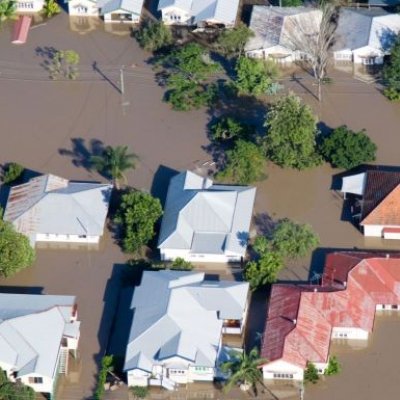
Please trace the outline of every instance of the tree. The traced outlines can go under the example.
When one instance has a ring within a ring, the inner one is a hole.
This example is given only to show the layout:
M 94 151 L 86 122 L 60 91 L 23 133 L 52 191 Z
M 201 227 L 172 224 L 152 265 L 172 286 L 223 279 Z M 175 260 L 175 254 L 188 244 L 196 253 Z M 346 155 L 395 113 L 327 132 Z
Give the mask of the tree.
M 36 400 L 36 394 L 32 388 L 28 386 L 26 386 L 19 382 L 12 382 L 8 379 L 5 371 L 0 368 L 0 400 L 14 400 L 18 399 L 29 400 Z
M 259 180 L 264 176 L 265 160 L 261 147 L 251 142 L 249 142 L 239 139 L 235 144 L 233 149 L 226 151 L 226 162 L 224 168 L 216 176 L 217 180 L 222 180 L 226 179 L 235 183 L 242 184 L 247 184 Z
M 271 242 L 271 248 L 284 258 L 297 258 L 306 256 L 309 252 L 317 247 L 319 243 L 319 240 L 317 236 L 313 231 L 311 226 L 307 224 L 298 224 L 287 219 L 283 219 L 277 224 L 272 233 Z
M 325 158 L 329 162 L 335 167 L 347 169 L 353 168 L 361 164 L 374 161 L 377 149 L 377 147 L 373 141 L 366 135 L 365 131 L 354 132 L 345 126 L 342 126 L 335 129 L 323 142 L 321 146 L 321 153 Z
M 264 386 L 262 373 L 260 366 L 267 361 L 259 356 L 258 349 L 254 348 L 248 353 L 244 352 L 232 351 L 230 360 L 222 364 L 221 365 L 221 370 L 226 373 L 230 374 L 225 386 L 225 391 L 229 392 L 234 385 L 240 385 L 249 386 L 253 389 L 254 393 L 257 393 L 257 384 Z
M 267 114 L 266 122 L 267 132 L 265 139 L 266 152 L 269 158 L 279 166 L 284 167 L 295 168 L 301 170 L 315 166 L 321 163 L 321 158 L 316 151 L 316 136 L 318 132 L 316 126 L 316 120 L 310 107 L 302 103 L 300 98 L 290 93 L 288 96 L 283 97 L 273 104 Z
M 43 15 L 44 13 L 45 17 L 50 18 L 55 15 L 59 13 L 60 13 L 61 10 L 60 7 L 55 0 L 45 0 L 44 6 L 43 9 Z
M 330 49 L 334 42 L 334 35 L 337 27 L 338 9 L 334 2 L 321 0 L 320 5 L 320 9 L 322 13 L 321 19 L 317 18 L 316 13 L 308 13 L 308 20 L 302 19 L 292 19 L 288 22 L 292 25 L 287 27 L 286 32 L 290 32 L 286 39 L 294 49 L 307 55 L 304 60 L 311 68 L 318 87 L 317 99 L 322 102 L 322 84 L 325 82 Z
M 3 177 L 2 177 L 4 184 L 9 184 L 14 182 L 19 179 L 22 175 L 24 171 L 24 167 L 17 163 L 12 162 L 7 164 L 6 165 L 4 169 Z
M 257 96 L 265 94 L 273 94 L 278 90 L 278 86 L 273 82 L 277 78 L 278 72 L 276 65 L 271 62 L 244 57 L 240 57 L 237 61 L 235 69 L 236 75 L 234 82 L 234 86 L 240 95 L 253 95 Z
M 172 34 L 169 28 L 161 21 L 153 21 L 146 19 L 141 25 L 135 36 L 140 46 L 147 51 L 153 52 L 159 50 L 164 47 L 172 43 Z
M 62 76 L 71 80 L 75 80 L 78 75 L 78 66 L 80 59 L 79 54 L 73 50 L 65 50 L 63 51 L 57 51 L 53 54 L 50 66 L 49 65 L 50 78 L 55 80 Z
M 153 197 L 148 193 L 133 190 L 131 190 L 122 195 L 121 202 L 117 211 L 114 221 L 122 227 L 122 246 L 124 250 L 129 253 L 136 253 L 153 238 L 155 234 L 154 227 L 155 224 L 162 214 L 162 208 L 159 199 Z
M 192 263 L 180 257 L 178 257 L 171 263 L 170 268 L 172 270 L 192 270 L 194 267 Z
M 387 86 L 387 88 L 384 93 L 390 100 L 400 100 L 400 35 L 397 35 L 395 40 L 391 49 L 390 60 L 384 67 L 383 72 L 383 77 Z
M 12 0 L 0 0 L 0 24 L 6 20 L 8 19 L 12 19 L 15 17 L 16 9 L 16 1 Z
M 35 251 L 31 246 L 28 237 L 15 231 L 14 227 L 8 222 L 0 221 L 0 276 L 8 277 L 23 269 L 32 265 L 35 259 Z
M 328 365 L 325 370 L 324 374 L 327 375 L 335 375 L 341 372 L 341 368 L 340 364 L 336 356 L 330 356 L 329 359 Z
M 283 267 L 283 262 L 282 258 L 278 253 L 272 252 L 269 252 L 262 254 L 258 260 L 248 262 L 245 267 L 244 274 L 245 280 L 249 282 L 251 290 L 256 290 L 268 284 L 276 282 L 279 273 Z
M 318 371 L 315 365 L 311 362 L 307 362 L 306 368 L 304 372 L 304 379 L 306 382 L 310 382 L 314 384 L 319 380 L 319 378 Z
M 113 183 L 118 190 L 120 187 L 120 182 L 122 181 L 126 182 L 127 180 L 125 175 L 125 171 L 135 168 L 137 157 L 134 153 L 129 153 L 128 146 L 117 146 L 115 147 L 107 146 L 101 156 L 92 156 L 90 159 L 90 164 L 100 173 L 112 178 Z
M 145 399 L 148 395 L 149 391 L 148 387 L 140 386 L 133 386 L 129 388 L 135 400 L 138 399 Z
M 189 43 L 166 56 L 160 58 L 159 64 L 163 66 L 167 75 L 166 82 L 168 89 L 166 96 L 167 102 L 170 102 L 175 110 L 184 111 L 199 108 L 210 103 L 215 97 L 215 86 L 209 83 L 209 77 L 220 69 L 219 64 L 215 63 L 210 60 L 208 52 L 202 47 L 195 43 Z
M 254 34 L 252 30 L 248 28 L 245 24 L 241 22 L 238 26 L 231 29 L 225 29 L 218 38 L 217 43 L 217 49 L 223 54 L 227 56 L 239 56 L 243 55 L 244 48 L 247 42 Z
M 217 121 L 211 126 L 210 131 L 211 141 L 221 141 L 241 139 L 246 139 L 254 133 L 254 128 L 251 126 L 243 123 L 234 118 L 224 116 Z
M 104 397 L 105 387 L 104 387 L 106 382 L 108 373 L 113 371 L 113 367 L 114 359 L 112 355 L 105 355 L 101 360 L 101 368 L 98 377 L 97 386 L 96 388 L 94 397 L 96 400 L 100 400 Z

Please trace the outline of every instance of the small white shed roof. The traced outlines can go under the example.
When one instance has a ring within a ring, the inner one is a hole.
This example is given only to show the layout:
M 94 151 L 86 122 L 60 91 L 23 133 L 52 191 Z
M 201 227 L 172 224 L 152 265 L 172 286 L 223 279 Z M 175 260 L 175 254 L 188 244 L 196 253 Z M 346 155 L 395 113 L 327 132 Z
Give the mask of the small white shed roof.
M 366 173 L 362 173 L 358 174 L 345 177 L 342 178 L 342 185 L 341 192 L 345 193 L 349 193 L 359 195 L 363 195 L 364 193 L 365 186 L 366 180 Z

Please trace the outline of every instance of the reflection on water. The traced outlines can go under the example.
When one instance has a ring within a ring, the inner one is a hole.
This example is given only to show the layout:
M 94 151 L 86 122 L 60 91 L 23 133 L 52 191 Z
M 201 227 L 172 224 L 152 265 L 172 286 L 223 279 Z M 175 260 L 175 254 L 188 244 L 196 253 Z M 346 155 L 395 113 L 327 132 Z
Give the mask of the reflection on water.
M 117 35 L 124 36 L 130 35 L 134 24 L 120 23 L 105 23 L 102 19 L 98 17 L 76 16 L 69 16 L 69 27 L 71 31 L 76 32 L 80 34 L 86 34 L 92 32 L 96 30 L 103 30 L 106 32 Z

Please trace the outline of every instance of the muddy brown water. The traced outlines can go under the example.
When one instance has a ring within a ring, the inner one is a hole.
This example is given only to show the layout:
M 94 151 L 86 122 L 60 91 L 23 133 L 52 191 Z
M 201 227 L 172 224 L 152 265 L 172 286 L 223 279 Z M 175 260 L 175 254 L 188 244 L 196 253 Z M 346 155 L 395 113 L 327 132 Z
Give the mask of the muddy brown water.
M 103 180 L 100 176 L 83 168 L 93 146 L 127 144 L 140 158 L 137 170 L 128 173 L 129 184 L 160 194 L 164 192 L 171 170 L 193 169 L 205 172 L 203 164 L 212 158 L 202 147 L 208 144 L 205 126 L 211 117 L 202 110 L 185 113 L 174 112 L 162 101 L 163 91 L 156 83 L 153 72 L 146 62 L 149 55 L 140 50 L 133 39 L 126 35 L 113 35 L 100 29 L 84 34 L 71 31 L 69 19 L 63 14 L 30 31 L 26 46 L 10 45 L 11 30 L 5 25 L 0 34 L 0 95 L 1 131 L 0 162 L 16 161 L 37 172 L 51 172 L 71 179 L 86 180 Z M 44 293 L 73 294 L 78 296 L 82 333 L 79 363 L 74 364 L 74 373 L 63 386 L 62 398 L 77 399 L 89 396 L 93 387 L 99 354 L 105 347 L 117 290 L 114 264 L 125 261 L 125 255 L 107 238 L 99 251 L 65 250 L 39 250 L 35 266 L 7 280 L 1 279 L 0 286 L 33 287 L 43 288 Z M 340 172 L 326 165 L 306 172 L 284 170 L 269 164 L 268 179 L 257 184 L 256 214 L 266 220 L 286 217 L 311 224 L 319 236 L 322 249 L 345 248 L 381 248 L 400 249 L 399 243 L 364 239 L 353 225 L 341 220 L 343 201 L 331 190 L 332 176 Z M 316 88 L 303 73 L 300 83 L 285 81 L 286 89 L 292 89 L 312 105 L 320 120 L 330 127 L 346 124 L 354 130 L 365 129 L 378 146 L 377 163 L 387 165 L 399 164 L 400 124 L 400 105 L 387 102 L 373 85 L 369 85 L 342 73 L 334 73 L 334 84 L 324 87 L 324 99 L 321 105 L 308 93 Z M 392 373 L 382 374 L 382 379 L 375 379 L 374 370 L 358 362 L 361 352 L 354 351 L 343 354 L 344 373 L 306 391 L 307 399 L 333 399 L 334 388 L 341 387 L 342 399 L 366 400 L 373 393 L 385 393 L 388 387 L 395 387 L 399 380 Z M 45 60 L 36 54 L 37 50 L 47 51 L 50 46 L 56 49 L 75 49 L 81 56 L 81 82 L 55 82 L 48 80 L 46 71 L 40 65 Z M 313 256 L 287 266 L 280 277 L 285 280 L 308 280 L 310 261 L 321 268 L 324 250 Z M 381 326 L 379 319 L 374 336 L 387 330 L 386 351 L 380 350 L 379 366 L 394 359 L 393 349 L 397 344 L 395 332 L 399 329 L 394 318 Z M 125 96 L 119 93 L 119 70 L 125 65 Z M 263 120 L 263 110 L 253 109 L 249 114 L 254 119 Z M 366 385 L 366 375 L 371 391 L 356 390 Z M 363 352 L 373 355 L 374 342 Z M 367 374 L 357 373 L 359 364 Z M 112 304 L 105 308 L 104 299 Z

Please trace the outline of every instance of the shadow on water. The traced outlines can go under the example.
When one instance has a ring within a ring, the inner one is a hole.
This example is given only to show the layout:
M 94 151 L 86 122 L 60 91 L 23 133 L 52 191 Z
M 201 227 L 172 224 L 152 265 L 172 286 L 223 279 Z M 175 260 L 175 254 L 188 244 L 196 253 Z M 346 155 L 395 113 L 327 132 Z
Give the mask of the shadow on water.
M 45 287 L 35 286 L 29 286 L 31 287 L 25 286 L 0 286 L 0 293 L 17 294 L 47 294 L 43 291 Z
M 168 188 L 171 178 L 180 172 L 164 165 L 160 165 L 155 173 L 152 183 L 150 191 L 151 195 L 160 199 L 162 206 L 164 207 L 167 194 Z

